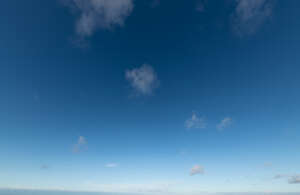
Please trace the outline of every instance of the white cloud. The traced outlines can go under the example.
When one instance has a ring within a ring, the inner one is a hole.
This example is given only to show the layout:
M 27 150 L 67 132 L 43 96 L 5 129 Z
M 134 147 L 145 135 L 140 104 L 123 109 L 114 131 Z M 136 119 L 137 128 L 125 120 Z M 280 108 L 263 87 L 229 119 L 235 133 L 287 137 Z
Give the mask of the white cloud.
M 190 174 L 192 176 L 198 174 L 204 174 L 204 168 L 203 167 L 199 165 L 196 165 L 191 169 Z
M 193 113 L 191 118 L 187 119 L 185 122 L 185 126 L 187 129 L 198 128 L 206 128 L 205 118 L 201 117 L 198 117 L 196 113 Z
M 234 32 L 238 34 L 239 36 L 248 35 L 254 34 L 264 22 L 270 18 L 272 14 L 275 2 L 274 0 L 236 0 L 236 6 L 235 11 L 232 15 L 232 23 Z
M 129 82 L 131 86 L 137 93 L 137 94 L 146 95 L 150 95 L 154 92 L 152 91 L 159 86 L 159 82 L 156 74 L 154 70 L 150 65 L 144 64 L 139 68 L 135 68 L 131 70 L 126 70 L 125 75 L 125 77 Z
M 97 29 L 110 29 L 116 26 L 123 26 L 126 18 L 130 15 L 132 11 L 134 6 L 133 4 L 133 0 L 64 0 L 65 4 L 74 10 L 79 13 L 79 17 L 76 23 L 76 32 L 79 36 L 83 37 L 87 37 L 92 35 Z
M 232 118 L 228 117 L 224 118 L 223 120 L 221 120 L 220 124 L 217 125 L 217 129 L 220 130 L 222 130 L 227 127 L 231 125 L 232 123 Z
M 288 181 L 289 184 L 300 184 L 300 173 L 299 175 L 295 175 L 290 177 Z
M 75 144 L 73 148 L 73 152 L 78 153 L 76 152 L 80 152 L 83 148 L 84 149 L 86 144 L 87 144 L 86 138 L 82 136 L 79 136 L 77 143 Z
M 118 166 L 118 164 L 114 163 L 109 163 L 105 165 L 105 167 L 110 168 L 114 168 Z

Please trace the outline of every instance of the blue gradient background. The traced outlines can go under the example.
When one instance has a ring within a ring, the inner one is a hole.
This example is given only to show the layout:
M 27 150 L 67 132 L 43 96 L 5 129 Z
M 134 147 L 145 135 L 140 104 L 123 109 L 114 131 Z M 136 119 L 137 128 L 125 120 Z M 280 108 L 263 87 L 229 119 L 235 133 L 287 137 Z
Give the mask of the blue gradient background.
M 271 21 L 266 22 L 253 36 L 239 37 L 233 34 L 225 17 L 231 14 L 232 9 L 226 2 L 212 1 L 208 6 L 209 11 L 202 13 L 195 12 L 195 1 L 188 2 L 165 0 L 156 8 L 150 8 L 146 1 L 135 1 L 135 7 L 123 28 L 117 28 L 113 31 L 99 30 L 89 39 L 90 47 L 85 49 L 76 48 L 69 42 L 74 34 L 74 15 L 57 1 L 45 1 L 31 0 L 23 1 L 11 0 L 1 2 L 0 94 L 0 187 L 22 188 L 86 190 L 90 188 L 90 184 L 138 184 L 142 186 L 148 184 L 169 183 L 174 190 L 196 189 L 212 192 L 242 192 L 255 191 L 300 192 L 300 184 L 291 185 L 285 180 L 272 180 L 275 174 L 300 174 L 300 126 L 299 122 L 300 110 L 300 60 L 299 53 L 300 47 L 299 0 L 277 1 Z M 139 66 L 145 63 L 151 64 L 157 74 L 161 85 L 151 97 L 130 98 L 130 87 L 125 78 L 125 70 Z M 186 131 L 184 123 L 194 111 L 207 119 L 207 128 Z M 72 148 L 81 135 L 88 141 L 86 150 L 77 154 L 72 153 Z M 226 116 L 232 117 L 233 124 L 221 132 L 216 130 L 216 125 Z M 205 169 L 205 175 L 189 176 L 189 170 L 196 164 L 202 164 Z M 118 163 L 119 167 L 107 169 L 105 163 Z M 39 168 L 44 164 L 50 167 L 45 170 Z M 265 162 L 272 163 L 271 167 L 264 167 Z M 221 28 L 216 27 L 220 22 Z

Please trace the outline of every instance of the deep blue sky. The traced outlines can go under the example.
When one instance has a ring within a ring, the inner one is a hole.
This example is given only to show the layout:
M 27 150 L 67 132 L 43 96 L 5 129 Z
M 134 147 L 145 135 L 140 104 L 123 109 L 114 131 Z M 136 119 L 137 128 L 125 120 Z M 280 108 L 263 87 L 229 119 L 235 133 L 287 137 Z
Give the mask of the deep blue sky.
M 83 0 L 49 1 L 28 0 L 24 1 L 11 0 L 3 2 L 1 7 L 0 90 L 0 130 L 1 140 L 0 187 L 82 190 L 133 192 L 139 191 L 184 192 L 275 191 L 300 191 L 300 126 L 299 122 L 300 110 L 300 76 L 300 49 L 299 0 L 258 0 L 231 0 L 185 1 L 163 0 L 159 1 L 141 0 L 115 0 L 114 9 L 110 9 L 108 0 L 95 0 L 96 4 L 89 0 L 85 2 L 89 9 L 76 4 Z M 79 32 L 76 26 L 84 14 L 94 20 L 93 27 L 84 26 L 80 30 L 92 30 L 91 34 Z M 119 3 L 126 7 L 126 15 L 117 15 L 124 10 L 118 8 Z M 104 14 L 117 16 L 105 19 Z M 94 6 L 103 6 L 98 11 Z

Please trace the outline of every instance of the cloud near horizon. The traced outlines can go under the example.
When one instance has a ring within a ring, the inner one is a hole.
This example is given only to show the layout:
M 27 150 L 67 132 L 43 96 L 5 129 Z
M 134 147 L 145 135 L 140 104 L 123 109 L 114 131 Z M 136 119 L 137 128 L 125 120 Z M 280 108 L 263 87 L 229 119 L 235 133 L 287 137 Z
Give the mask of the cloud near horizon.
M 126 19 L 131 13 L 134 7 L 133 0 L 112 0 L 114 1 L 108 0 L 63 0 L 64 4 L 70 8 L 79 15 L 79 16 L 76 22 L 76 34 L 81 37 L 84 38 L 91 36 L 96 30 L 101 29 L 111 29 L 118 26 L 122 27 L 124 24 Z
M 289 175 L 287 174 L 278 174 L 274 176 L 273 179 L 280 179 L 287 178 L 287 182 L 290 184 L 300 184 L 300 174 Z
M 292 176 L 291 176 L 288 181 L 289 184 L 300 184 L 300 174 Z

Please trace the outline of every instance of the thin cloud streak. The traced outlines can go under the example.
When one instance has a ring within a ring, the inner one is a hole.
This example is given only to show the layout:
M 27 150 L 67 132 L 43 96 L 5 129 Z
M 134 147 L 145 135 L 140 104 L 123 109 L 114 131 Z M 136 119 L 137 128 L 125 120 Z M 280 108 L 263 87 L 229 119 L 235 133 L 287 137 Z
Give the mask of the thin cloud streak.
M 120 166 L 116 163 L 109 163 L 105 165 L 105 167 L 110 168 L 114 168 Z

